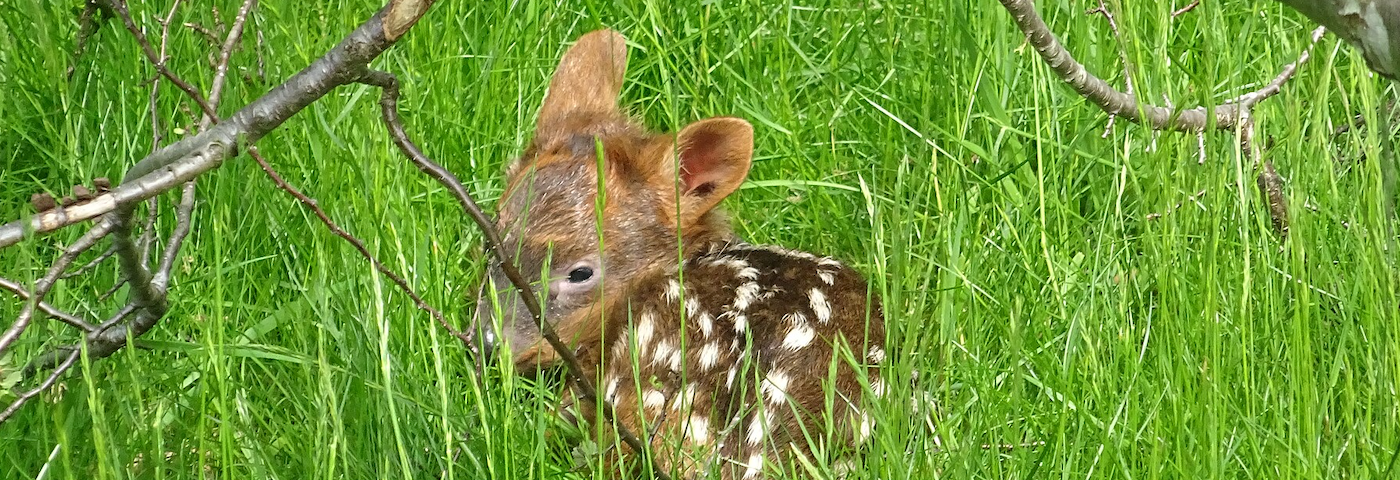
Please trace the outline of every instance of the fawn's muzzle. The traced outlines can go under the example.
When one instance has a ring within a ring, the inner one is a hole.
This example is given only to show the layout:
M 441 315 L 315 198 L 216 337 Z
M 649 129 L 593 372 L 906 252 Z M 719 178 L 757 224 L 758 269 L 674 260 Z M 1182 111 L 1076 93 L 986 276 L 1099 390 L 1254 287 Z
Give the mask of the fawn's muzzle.
M 495 357 L 497 351 L 503 348 L 511 355 L 518 354 L 536 343 L 540 338 L 538 327 L 534 324 L 533 317 L 523 302 L 519 293 L 507 282 L 496 281 L 494 275 L 482 287 L 477 300 L 477 305 L 473 326 L 473 335 L 479 352 L 487 358 Z

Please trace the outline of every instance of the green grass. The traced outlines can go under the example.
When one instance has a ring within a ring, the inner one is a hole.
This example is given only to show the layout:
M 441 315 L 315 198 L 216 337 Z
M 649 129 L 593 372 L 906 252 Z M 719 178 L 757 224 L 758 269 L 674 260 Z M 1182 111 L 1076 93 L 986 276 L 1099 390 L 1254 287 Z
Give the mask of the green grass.
M 1396 95 L 1391 84 L 1372 78 L 1356 53 L 1329 35 L 1297 77 L 1257 110 L 1260 137 L 1273 139 L 1267 155 L 1286 179 L 1292 229 L 1285 243 L 1275 238 L 1248 159 L 1228 132 L 1207 134 L 1203 164 L 1193 135 L 1155 133 L 1120 122 L 1103 138 L 1107 117 L 1053 78 L 995 1 L 762 4 L 581 2 L 565 9 L 534 2 L 442 2 L 375 66 L 400 75 L 411 133 L 488 205 L 499 192 L 503 163 L 521 151 L 549 74 L 567 42 L 594 27 L 615 27 L 635 43 L 623 99 L 652 126 L 671 129 L 706 116 L 734 114 L 755 123 L 758 158 L 746 187 L 728 202 L 744 238 L 836 255 L 867 272 L 887 305 L 895 400 L 924 392 L 939 405 L 931 417 L 892 400 L 875 408 L 880 427 L 856 478 L 1325 478 L 1384 479 L 1400 442 L 1400 342 L 1395 217 L 1387 211 L 1377 107 Z M 549 388 L 491 372 L 477 391 L 463 348 L 242 156 L 201 179 L 195 226 L 178 263 L 171 312 L 138 348 L 84 367 L 0 428 L 0 478 L 101 478 L 591 478 L 588 468 L 573 474 L 569 449 L 554 439 Z M 66 81 L 76 26 L 73 1 L 9 0 L 0 11 L 0 219 L 19 218 L 33 192 L 120 173 L 152 148 L 146 81 L 154 72 L 117 22 L 104 26 Z M 466 317 L 481 267 L 480 237 L 445 191 L 410 167 L 390 143 L 378 119 L 375 91 L 347 87 L 309 108 L 259 143 L 268 159 L 456 322 Z M 1220 102 L 1267 82 L 1306 45 L 1311 24 L 1271 2 L 1209 2 L 1173 21 L 1171 2 L 1112 2 L 1125 35 L 1119 44 L 1102 18 L 1082 14 L 1088 2 L 1037 2 L 1056 32 L 1091 69 L 1122 86 L 1118 45 L 1126 50 L 1136 91 L 1183 106 Z M 365 0 L 332 7 L 313 2 L 262 2 L 253 25 L 264 34 L 265 81 L 257 78 L 253 42 L 239 52 L 222 113 L 232 112 L 317 57 L 378 7 Z M 0 252 L 0 276 L 31 281 L 78 231 L 67 231 Z M 102 318 L 117 304 L 95 300 L 116 276 L 110 265 L 56 288 L 50 300 L 66 309 Z M 209 86 L 208 45 L 188 28 L 173 28 L 171 67 L 203 89 Z M 47 345 L 73 340 L 73 332 L 46 320 L 35 325 L 0 368 L 11 369 Z M 181 95 L 167 85 L 160 98 L 161 121 L 189 124 Z M 149 32 L 170 6 L 167 0 L 132 7 Z M 186 2 L 176 21 L 213 24 L 205 2 Z M 1369 125 L 1334 137 L 1333 130 L 1359 114 Z M 13 319 L 20 302 L 0 296 L 0 318 Z M 221 12 L 234 12 L 238 1 L 218 0 Z M 1010 450 L 981 445 L 1044 443 Z M 174 223 L 167 203 L 160 224 Z

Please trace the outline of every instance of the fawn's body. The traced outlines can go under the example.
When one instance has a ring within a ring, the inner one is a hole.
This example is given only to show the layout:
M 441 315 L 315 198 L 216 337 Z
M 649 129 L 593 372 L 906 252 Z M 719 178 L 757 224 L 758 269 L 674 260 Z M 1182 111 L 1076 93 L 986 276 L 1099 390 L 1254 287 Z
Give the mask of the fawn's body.
M 650 133 L 620 112 L 616 104 L 627 54 L 620 34 L 600 30 L 583 36 L 561 61 L 542 107 L 534 141 L 511 169 L 500 207 L 500 229 L 519 269 L 546 291 L 545 315 L 596 384 L 600 395 L 615 406 L 618 423 L 651 442 L 659 466 L 691 478 L 715 471 L 723 479 L 757 479 L 793 455 L 840 451 L 864 442 L 874 425 L 861 408 L 865 392 L 883 392 L 878 366 L 883 360 L 883 321 L 878 302 L 869 298 L 863 277 L 834 260 L 778 247 L 753 246 L 737 240 L 716 204 L 739 186 L 748 171 L 752 153 L 752 126 L 736 118 L 713 118 L 693 123 L 674 135 Z M 498 335 L 488 339 L 509 348 L 521 369 L 556 364 L 559 355 L 541 339 L 530 317 L 497 268 L 491 274 L 497 303 L 483 297 L 478 318 L 489 319 L 493 302 L 505 310 Z M 592 420 L 593 406 L 584 398 L 566 394 L 565 401 L 575 415 Z

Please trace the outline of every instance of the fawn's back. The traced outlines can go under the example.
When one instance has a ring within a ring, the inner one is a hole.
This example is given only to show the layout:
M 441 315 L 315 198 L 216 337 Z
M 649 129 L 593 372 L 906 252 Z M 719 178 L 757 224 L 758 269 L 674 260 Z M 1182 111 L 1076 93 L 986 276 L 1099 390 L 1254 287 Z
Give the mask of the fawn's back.
M 720 117 L 694 122 L 674 134 L 650 133 L 616 107 L 627 56 L 623 38 L 613 31 L 598 31 L 582 36 L 559 63 L 544 102 L 531 146 L 510 169 L 497 220 L 518 269 L 543 291 L 545 317 L 574 352 L 603 397 L 615 406 L 618 423 L 651 442 L 659 466 L 693 477 L 715 471 L 724 479 L 756 479 L 793 456 L 836 451 L 862 443 L 872 431 L 871 419 L 861 408 L 865 392 L 883 392 L 878 366 L 884 360 L 882 311 L 858 273 L 832 259 L 778 247 L 749 245 L 738 240 L 717 204 L 735 190 L 747 175 L 752 158 L 753 128 L 741 119 Z M 557 364 L 559 356 L 541 337 L 528 313 L 497 267 L 490 272 L 491 292 L 480 300 L 478 318 L 486 322 L 499 310 L 501 323 L 491 326 L 487 344 L 507 348 L 522 372 Z M 564 406 L 580 417 L 592 419 L 595 406 L 569 389 Z

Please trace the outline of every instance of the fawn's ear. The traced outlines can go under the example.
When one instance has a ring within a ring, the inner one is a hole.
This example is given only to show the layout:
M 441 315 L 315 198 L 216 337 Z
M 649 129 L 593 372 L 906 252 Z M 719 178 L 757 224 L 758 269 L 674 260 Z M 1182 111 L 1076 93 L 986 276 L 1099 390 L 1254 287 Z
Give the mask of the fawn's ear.
M 669 211 L 679 206 L 680 212 L 673 212 L 672 218 L 682 227 L 689 227 L 739 187 L 750 169 L 753 149 L 753 128 L 746 120 L 730 117 L 716 117 L 695 122 L 685 127 L 676 135 L 674 149 L 665 156 L 660 174 L 666 176 L 664 185 L 672 186 L 671 180 L 676 179 L 675 190 L 680 196 L 679 201 L 666 205 Z
M 616 113 L 618 109 L 617 102 L 626 68 L 627 52 L 624 36 L 612 30 L 597 30 L 581 36 L 572 47 L 567 50 L 555 71 L 539 114 L 537 129 L 546 130 L 569 115 L 581 113 L 604 114 Z

